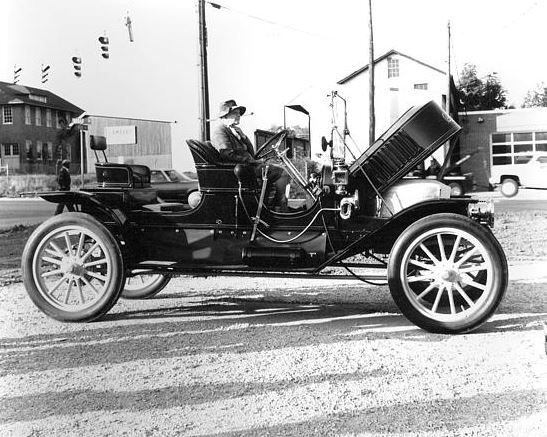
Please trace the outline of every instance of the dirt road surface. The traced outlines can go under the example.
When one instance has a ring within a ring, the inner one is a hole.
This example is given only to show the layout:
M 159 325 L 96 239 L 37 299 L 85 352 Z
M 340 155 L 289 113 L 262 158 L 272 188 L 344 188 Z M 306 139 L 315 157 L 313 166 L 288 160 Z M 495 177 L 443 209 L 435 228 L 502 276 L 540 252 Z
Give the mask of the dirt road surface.
M 0 436 L 172 436 L 307 436 L 311 435 L 412 436 L 544 436 L 547 428 L 547 361 L 543 326 L 547 313 L 547 269 L 530 279 L 528 274 L 511 281 L 505 301 L 494 318 L 473 334 L 450 336 L 429 334 L 408 322 L 393 304 L 387 287 L 369 287 L 356 283 L 276 281 L 188 278 L 174 279 L 156 299 L 145 301 L 120 301 L 103 321 L 87 324 L 64 324 L 51 320 L 34 308 L 19 282 L 3 287 L 0 293 Z

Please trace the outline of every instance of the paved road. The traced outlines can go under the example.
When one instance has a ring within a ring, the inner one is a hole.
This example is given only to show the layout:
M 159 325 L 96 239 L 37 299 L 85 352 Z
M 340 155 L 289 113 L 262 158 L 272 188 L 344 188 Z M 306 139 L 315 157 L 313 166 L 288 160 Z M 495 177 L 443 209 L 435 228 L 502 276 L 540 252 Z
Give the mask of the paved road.
M 38 224 L 42 222 L 53 215 L 56 205 L 41 199 L 36 199 L 0 199 L 0 227 L 10 227 L 20 224 L 29 225 Z
M 53 215 L 55 209 L 55 205 L 40 199 L 0 199 L 0 228 L 10 227 L 19 224 L 31 225 L 40 223 Z M 493 199 L 495 204 L 495 210 L 499 212 L 530 209 L 541 210 L 547 210 L 547 190 L 521 190 L 516 197 L 509 199 L 502 197 L 498 192 L 478 193 L 478 197 L 482 199 Z
M 483 192 L 472 194 L 482 199 L 493 199 L 495 206 L 495 210 L 498 211 L 536 210 L 547 210 L 547 190 L 521 189 L 515 197 L 511 198 L 505 198 L 498 192 Z

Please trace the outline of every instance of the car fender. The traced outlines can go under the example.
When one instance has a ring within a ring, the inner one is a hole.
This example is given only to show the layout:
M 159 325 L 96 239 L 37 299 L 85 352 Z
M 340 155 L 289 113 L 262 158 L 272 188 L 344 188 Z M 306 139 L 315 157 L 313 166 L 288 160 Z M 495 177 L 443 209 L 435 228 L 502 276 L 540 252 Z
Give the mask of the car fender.
M 468 205 L 475 200 L 472 199 L 444 199 L 420 202 L 406 208 L 389 218 L 385 224 L 366 237 L 366 247 L 380 253 L 389 253 L 396 240 L 406 228 L 418 220 L 425 217 L 440 213 L 453 213 L 468 217 Z
M 125 213 L 119 209 L 110 207 L 99 200 L 97 198 L 93 193 L 82 191 L 55 191 L 51 192 L 45 192 L 37 193 L 38 196 L 47 201 L 53 203 L 59 203 L 80 205 L 81 210 L 88 213 L 104 223 L 105 222 L 112 221 L 116 225 L 123 227 L 126 223 L 128 219 Z

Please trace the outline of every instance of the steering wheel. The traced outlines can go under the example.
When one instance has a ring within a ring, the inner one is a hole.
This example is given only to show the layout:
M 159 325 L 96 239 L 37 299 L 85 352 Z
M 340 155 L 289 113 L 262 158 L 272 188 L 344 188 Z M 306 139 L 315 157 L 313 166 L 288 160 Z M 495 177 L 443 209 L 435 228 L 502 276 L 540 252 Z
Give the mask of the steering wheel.
M 289 132 L 286 128 L 276 133 L 269 139 L 259 148 L 255 154 L 255 159 L 266 159 L 271 154 L 275 152 L 280 146 L 283 141 L 287 136 Z

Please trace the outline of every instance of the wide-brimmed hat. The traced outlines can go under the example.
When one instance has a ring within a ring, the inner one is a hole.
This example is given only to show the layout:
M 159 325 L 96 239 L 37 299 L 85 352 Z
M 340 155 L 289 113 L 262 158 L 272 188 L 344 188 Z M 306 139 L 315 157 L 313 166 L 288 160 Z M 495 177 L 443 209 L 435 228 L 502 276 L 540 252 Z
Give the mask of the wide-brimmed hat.
M 62 166 L 67 167 L 69 167 L 71 163 L 70 160 L 66 159 L 65 158 L 62 162 Z
M 235 100 L 228 100 L 222 103 L 221 103 L 218 115 L 219 118 L 225 117 L 227 115 L 231 112 L 237 110 L 241 111 L 240 112 L 240 116 L 244 114 L 246 110 L 246 107 L 242 106 L 238 106 Z

